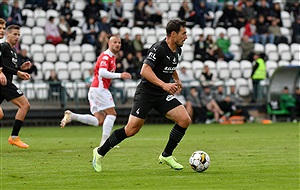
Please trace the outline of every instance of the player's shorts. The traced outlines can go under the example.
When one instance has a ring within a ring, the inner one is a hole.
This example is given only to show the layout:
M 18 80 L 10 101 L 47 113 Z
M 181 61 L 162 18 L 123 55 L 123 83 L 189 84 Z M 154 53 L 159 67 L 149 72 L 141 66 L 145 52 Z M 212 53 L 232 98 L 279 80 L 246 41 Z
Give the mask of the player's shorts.
M 160 114 L 165 115 L 166 113 L 180 105 L 182 105 L 174 96 L 167 93 L 164 94 L 160 96 L 156 95 L 155 95 L 136 93 L 134 97 L 134 104 L 131 111 L 131 115 L 138 117 L 138 118 L 145 119 L 147 115 L 151 110 L 152 109 L 154 109 L 160 113 Z
M 4 100 L 8 101 L 12 101 L 11 100 L 19 97 L 23 95 L 23 92 L 19 89 L 12 83 L 8 81 L 7 84 L 8 85 L 2 86 L 0 88 L 0 105 Z
M 88 98 L 90 105 L 90 112 L 93 114 L 97 112 L 105 110 L 109 108 L 115 107 L 115 105 L 111 92 L 107 89 L 90 87 L 88 94 Z

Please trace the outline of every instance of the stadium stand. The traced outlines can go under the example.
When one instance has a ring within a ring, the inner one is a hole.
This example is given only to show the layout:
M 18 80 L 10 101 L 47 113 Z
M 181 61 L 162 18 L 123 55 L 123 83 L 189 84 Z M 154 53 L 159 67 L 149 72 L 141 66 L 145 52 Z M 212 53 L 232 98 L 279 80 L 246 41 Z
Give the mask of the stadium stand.
M 59 78 L 63 81 L 67 91 L 73 98 L 81 99 L 86 98 L 86 87 L 84 80 L 89 74 L 89 69 L 91 69 L 98 55 L 95 54 L 95 47 L 86 43 L 82 44 L 83 36 L 81 27 L 86 21 L 84 14 L 84 9 L 87 4 L 84 0 L 71 0 L 71 11 L 73 18 L 79 22 L 77 26 L 71 26 L 71 30 L 76 32 L 76 38 L 70 41 L 69 45 L 64 44 L 52 45 L 46 42 L 44 27 L 50 15 L 55 17 L 55 23 L 58 23 L 60 15 L 60 9 L 65 1 L 57 0 L 57 9 L 44 10 L 38 7 L 33 8 L 25 4 L 25 1 L 20 1 L 20 6 L 22 9 L 22 14 L 27 16 L 26 24 L 21 27 L 21 36 L 20 47 L 28 50 L 28 54 L 32 59 L 37 67 L 38 73 L 32 80 L 26 83 L 19 83 L 20 87 L 25 93 L 28 98 L 33 102 L 37 99 L 37 102 L 48 99 L 47 89 L 50 89 L 46 81 L 49 77 L 50 70 L 55 69 L 58 73 Z M 224 85 L 236 85 L 239 95 L 247 99 L 251 93 L 252 88 L 250 80 L 252 69 L 252 65 L 251 60 L 241 60 L 241 49 L 239 45 L 245 29 L 244 27 L 238 28 L 232 26 L 226 29 L 218 26 L 218 21 L 223 13 L 222 9 L 215 12 L 210 11 L 209 13 L 213 19 L 205 28 L 201 28 L 197 25 L 187 29 L 188 33 L 188 39 L 183 47 L 183 52 L 180 65 L 184 65 L 191 68 L 198 83 L 193 84 L 201 84 L 199 77 L 204 65 L 208 65 L 210 69 L 217 77 L 218 81 L 222 81 Z M 284 9 L 286 3 L 281 3 L 282 8 L 281 15 L 282 25 L 280 29 L 281 34 L 288 38 L 288 43 L 270 44 L 263 45 L 255 42 L 254 51 L 264 53 L 266 57 L 266 63 L 269 80 L 277 68 L 284 66 L 300 66 L 300 43 L 292 41 L 292 36 L 291 26 L 295 20 L 293 14 Z M 164 12 L 162 25 L 142 28 L 134 26 L 134 2 L 122 0 L 125 18 L 129 19 L 129 26 L 119 28 L 111 27 L 112 34 L 118 34 L 123 38 L 126 33 L 130 33 L 132 41 L 136 34 L 141 34 L 145 49 L 149 48 L 152 44 L 158 40 L 162 40 L 165 36 L 165 30 L 164 26 L 169 19 L 177 17 L 177 13 L 181 5 L 182 0 L 170 1 L 156 1 L 160 10 Z M 221 60 L 215 61 L 207 60 L 203 62 L 194 60 L 194 42 L 198 39 L 200 34 L 208 35 L 212 35 L 215 40 L 222 31 L 231 42 L 230 51 L 235 55 L 234 60 L 227 62 Z M 139 81 L 119 81 L 113 84 L 119 88 L 123 88 L 129 98 L 133 97 L 134 89 Z M 107 10 L 100 10 L 100 14 L 111 16 Z M 82 104 L 86 106 L 87 102 L 86 100 Z M 188 3 L 192 8 L 192 3 Z M 9 3 L 14 2 L 10 0 Z

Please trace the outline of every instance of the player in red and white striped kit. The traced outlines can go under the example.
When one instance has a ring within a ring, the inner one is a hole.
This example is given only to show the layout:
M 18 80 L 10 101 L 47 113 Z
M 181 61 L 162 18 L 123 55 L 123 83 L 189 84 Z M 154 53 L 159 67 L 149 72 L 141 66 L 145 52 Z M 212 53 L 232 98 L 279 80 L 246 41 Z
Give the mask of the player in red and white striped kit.
M 88 94 L 88 98 L 90 105 L 90 110 L 93 115 L 87 114 L 78 114 L 74 113 L 69 110 L 65 110 L 64 116 L 61 122 L 60 127 L 64 128 L 66 124 L 71 122 L 73 120 L 78 121 L 82 123 L 95 126 L 99 126 L 103 125 L 102 139 L 101 140 L 100 145 L 102 145 L 110 135 L 113 126 L 116 119 L 117 114 L 115 110 L 115 104 L 111 93 L 109 89 L 112 79 L 117 78 L 127 79 L 131 79 L 131 75 L 127 72 L 119 73 L 115 73 L 116 67 L 116 54 L 120 51 L 121 45 L 121 40 L 119 36 L 113 36 L 109 39 L 108 46 L 109 46 L 107 50 L 101 53 L 97 60 L 94 70 L 94 74 L 93 81 L 90 87 Z

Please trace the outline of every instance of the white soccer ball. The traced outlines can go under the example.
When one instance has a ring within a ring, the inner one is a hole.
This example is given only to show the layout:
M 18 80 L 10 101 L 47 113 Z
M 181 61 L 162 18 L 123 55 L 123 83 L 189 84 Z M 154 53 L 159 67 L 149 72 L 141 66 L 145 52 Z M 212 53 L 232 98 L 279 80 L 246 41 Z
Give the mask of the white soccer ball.
M 190 156 L 189 163 L 192 169 L 197 172 L 202 172 L 206 170 L 209 167 L 210 163 L 210 159 L 209 155 L 205 152 L 200 150 L 196 151 Z

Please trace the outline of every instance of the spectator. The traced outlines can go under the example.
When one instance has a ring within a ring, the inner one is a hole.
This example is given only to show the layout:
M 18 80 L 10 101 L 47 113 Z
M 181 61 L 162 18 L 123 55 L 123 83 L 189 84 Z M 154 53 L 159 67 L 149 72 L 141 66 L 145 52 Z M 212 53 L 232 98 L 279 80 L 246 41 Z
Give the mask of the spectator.
M 132 78 L 136 80 L 141 78 L 140 73 L 140 63 L 132 53 L 125 54 L 126 57 L 123 59 L 122 60 L 122 64 L 126 72 L 130 73 L 132 76 Z
M 208 60 L 216 61 L 221 58 L 223 58 L 222 52 L 220 48 L 217 45 L 213 39 L 213 36 L 211 35 L 207 35 L 207 37 L 205 41 L 206 45 L 207 57 Z
M 84 33 L 83 43 L 88 43 L 92 45 L 95 45 L 96 40 L 99 33 L 98 25 L 95 22 L 94 18 L 92 17 L 91 16 L 88 20 L 88 22 L 83 24 L 82 29 L 83 35 Z
M 1 4 L 0 5 L 0 18 L 3 18 L 6 22 L 7 27 L 12 21 L 11 12 L 12 7 L 9 3 L 8 5 L 8 0 L 2 0 Z
M 204 86 L 204 89 L 202 93 L 201 94 L 201 99 L 202 105 L 205 105 L 206 109 L 211 112 L 213 113 L 214 117 L 214 121 L 218 123 L 219 121 L 220 116 L 224 114 L 224 113 L 220 108 L 214 98 L 213 100 L 213 95 L 211 94 L 211 90 L 209 86 Z
M 147 15 L 150 19 L 150 22 L 152 22 L 154 26 L 157 25 L 161 25 L 162 23 L 162 13 L 153 1 L 154 0 L 148 0 L 147 6 L 146 4 L 145 6 L 145 11 Z
M 70 6 L 70 2 L 71 1 L 67 0 L 63 3 L 65 4 L 61 7 L 60 12 L 61 16 L 64 16 L 66 21 L 69 25 L 71 27 L 76 26 L 80 23 L 77 20 L 73 19 L 72 11 L 73 9 L 72 10 Z
M 26 23 L 27 17 L 26 15 L 23 16 L 20 8 L 19 7 L 19 2 L 18 0 L 14 0 L 13 6 L 12 8 L 10 18 L 11 16 L 11 22 L 6 25 L 10 25 L 13 24 L 21 26 Z
M 231 101 L 235 102 L 236 106 L 237 105 L 241 104 L 243 100 L 239 95 L 236 90 L 236 87 L 234 86 L 230 86 L 230 92 L 229 94 Z
M 49 98 L 54 98 L 55 101 L 56 97 L 60 97 L 59 98 L 61 104 L 61 107 L 64 107 L 66 102 L 66 94 L 68 98 L 69 96 L 66 91 L 65 87 L 63 87 L 61 82 L 58 78 L 56 73 L 55 70 L 51 70 L 50 72 L 50 76 L 47 81 L 49 82 L 50 89 L 49 92 Z
M 224 8 L 225 0 L 207 0 L 206 3 L 207 1 L 207 6 L 210 11 L 214 12 L 218 11 L 222 11 Z M 230 2 L 232 1 L 227 1 Z
M 203 73 L 202 71 L 200 78 L 200 81 L 203 87 L 204 86 L 210 86 L 214 85 L 215 80 L 215 76 L 213 76 L 213 75 L 210 71 L 209 67 L 206 64 L 203 69 Z
M 262 45 L 265 45 L 267 42 L 267 38 L 268 40 L 268 42 L 274 44 L 274 35 L 269 35 L 268 32 L 268 24 L 269 23 L 265 22 L 265 18 L 264 15 L 259 15 L 258 17 L 258 21 L 256 23 L 256 29 L 257 35 L 259 39 L 259 43 L 260 41 Z
M 246 22 L 246 20 L 242 12 L 244 5 L 244 4 L 243 0 L 240 0 L 236 1 L 235 5 L 236 15 L 237 21 L 235 27 L 239 29 L 245 26 Z
M 236 11 L 234 7 L 234 5 L 232 1 L 228 1 L 226 4 L 225 8 L 224 8 L 222 16 L 219 18 L 218 25 L 219 26 L 227 29 L 228 28 L 234 26 L 236 26 L 237 20 L 237 16 Z
M 96 51 L 96 55 L 100 55 L 103 52 L 108 48 L 108 44 L 109 38 L 106 32 L 105 31 L 101 31 L 99 35 L 98 36 L 96 43 L 95 41 Z
M 46 40 L 54 45 L 56 45 L 62 42 L 62 38 L 60 34 L 58 26 L 54 23 L 54 17 L 52 16 L 50 16 L 48 21 L 45 26 L 45 28 Z
M 277 20 L 273 20 L 271 23 L 271 27 L 270 25 L 268 29 L 269 36 L 273 36 L 274 40 L 274 42 L 277 46 L 280 43 L 288 43 L 288 41 L 286 37 L 281 34 L 281 31 L 279 25 L 278 27 L 278 22 Z
M 300 9 L 300 4 L 299 0 L 288 0 L 290 1 L 286 1 L 286 5 L 285 7 L 286 11 L 290 13 L 292 15 L 294 15 L 295 20 L 296 20 L 300 13 L 299 11 Z
M 299 115 L 300 111 L 300 88 L 298 85 L 295 89 L 294 95 L 296 102 L 296 111 Z
M 242 52 L 241 57 L 242 60 L 246 60 L 253 59 L 249 57 L 252 55 L 252 52 L 254 48 L 254 43 L 251 41 L 250 41 L 248 36 L 246 35 L 245 34 L 242 38 L 242 41 L 240 45 L 241 47 Z
M 224 33 L 221 32 L 219 36 L 220 36 L 217 40 L 217 45 L 221 50 L 224 57 L 225 61 L 229 61 L 233 59 L 234 58 L 234 54 L 230 52 L 229 53 L 229 48 L 231 44 L 229 39 L 225 39 L 224 36 L 225 36 Z
M 61 9 L 60 7 L 60 12 L 61 16 L 67 16 L 65 15 L 70 14 L 72 17 L 72 10 L 70 6 L 70 0 L 66 0 L 64 1 L 64 5 L 62 5 Z
M 135 49 L 133 45 L 133 41 L 130 38 L 130 34 L 128 33 L 126 33 L 124 37 L 124 38 L 121 39 L 121 45 L 122 43 L 121 50 L 122 54 L 127 55 L 125 54 L 132 53 L 134 54 L 135 53 Z
M 60 21 L 58 25 L 58 26 L 60 34 L 60 35 L 62 38 L 65 44 L 69 45 L 70 39 L 75 40 L 76 36 L 76 31 L 71 31 L 71 27 L 69 25 L 65 20 L 65 17 L 63 16 L 60 17 Z
M 218 85 L 220 86 L 217 86 L 217 89 L 213 95 L 213 97 L 217 103 L 219 103 L 223 101 L 224 101 L 225 97 L 224 89 L 222 85 Z
M 293 22 L 292 27 L 292 43 L 300 43 L 300 16 L 298 16 L 296 20 Z
M 242 13 L 245 19 L 248 20 L 252 18 L 255 18 L 256 14 L 255 14 L 256 12 L 253 6 L 253 0 L 246 0 L 245 6 L 242 9 Z
M 135 6 L 134 13 L 134 25 L 139 27 L 143 28 L 147 26 L 149 27 L 153 27 L 153 22 L 151 26 L 151 23 L 149 23 L 149 18 L 145 11 L 145 2 L 146 1 L 142 0 L 138 2 L 137 6 Z
M 25 0 L 24 7 L 26 9 L 34 10 L 39 7 L 42 7 L 43 1 L 44 0 Z
M 56 10 L 57 4 L 54 0 L 44 0 L 43 7 L 42 5 L 43 10 L 47 11 L 48 10 L 53 9 L 51 10 Z
M 296 101 L 295 97 L 291 94 L 290 95 L 289 90 L 287 86 L 285 86 L 282 91 L 282 94 L 280 96 L 280 105 L 282 109 L 285 109 L 289 111 L 290 113 L 291 120 L 295 123 L 297 122 L 296 117 L 297 112 L 296 111 Z
M 111 8 L 110 12 L 111 14 L 111 20 L 112 26 L 116 27 L 117 28 L 123 27 L 127 27 L 127 26 L 129 22 L 129 20 L 125 18 L 124 17 L 123 10 L 123 6 L 121 2 L 121 0 L 116 0 L 112 7 Z
M 105 31 L 106 33 L 109 37 L 112 36 L 111 25 L 108 21 L 108 15 L 101 15 L 101 19 L 98 23 L 99 32 L 100 31 Z
M 89 77 L 88 75 L 85 79 L 86 87 L 89 88 L 93 80 L 94 76 L 94 69 L 92 68 L 90 69 L 89 70 Z
M 189 71 L 185 66 L 181 66 L 179 72 L 178 70 L 178 75 L 183 84 L 184 85 L 188 85 L 189 83 L 190 82 L 194 80 L 195 80 L 192 70 L 189 69 Z
M 265 79 L 267 75 L 266 69 L 266 65 L 264 59 L 261 58 L 259 53 L 256 52 L 253 56 L 253 58 L 255 63 L 253 67 L 251 76 L 252 80 L 253 87 L 252 98 L 251 102 L 255 103 L 256 102 L 258 97 L 260 94 L 260 81 Z
M 199 38 L 194 44 L 194 58 L 195 60 L 199 60 L 203 62 L 207 59 L 208 59 L 207 50 L 206 52 L 207 45 L 205 41 L 204 36 L 205 35 L 201 34 L 200 33 Z
M 198 95 L 199 95 L 197 90 L 196 87 L 192 87 L 191 86 L 189 95 L 187 97 L 187 103 L 188 101 L 190 105 L 191 103 L 192 110 L 190 113 L 190 115 L 192 119 L 193 123 L 205 123 L 207 119 L 207 115 L 205 105 L 204 107 L 200 100 Z
M 273 19 L 272 15 L 271 17 L 271 12 L 269 3 L 265 0 L 259 0 L 261 1 L 257 1 L 257 8 L 256 6 L 257 15 L 264 15 L 266 22 L 268 22 L 268 24 L 272 24 L 271 23 Z
M 253 122 L 254 121 L 254 117 L 252 116 L 250 116 L 249 112 L 244 108 L 239 108 L 236 106 L 234 100 L 233 102 L 228 94 L 224 99 L 223 101 L 218 102 L 218 104 L 222 110 L 226 113 L 227 116 L 243 116 L 245 121 Z
M 188 101 L 185 97 L 180 91 L 176 91 L 174 95 L 174 97 L 178 99 L 182 105 L 184 105 L 190 117 L 193 118 L 193 110 L 192 106 L 191 101 Z M 204 114 L 205 115 L 206 115 L 205 111 Z M 200 103 L 200 100 L 199 101 Z
M 208 10 L 209 11 L 204 0 L 200 0 L 199 3 L 196 3 L 194 9 L 195 7 L 195 24 L 199 24 L 201 28 L 202 28 L 206 27 L 206 23 L 211 21 L 212 19 L 211 15 L 210 17 Z
M 20 67 L 23 63 L 28 61 L 32 63 L 31 64 L 32 66 L 27 70 L 22 70 L 25 72 L 29 74 L 33 74 L 32 73 L 36 76 L 38 71 L 36 66 L 35 66 L 33 62 L 27 55 L 27 51 L 26 49 L 22 49 L 18 55 L 17 55 L 18 57 L 17 62 L 19 69 Z
M 191 29 L 194 25 L 195 18 L 195 14 L 196 12 L 189 7 L 188 2 L 189 1 L 185 0 L 183 1 L 178 13 L 178 17 L 182 20 L 185 20 L 187 23 L 187 27 L 188 25 Z
M 250 37 L 249 38 L 255 43 L 258 43 L 259 41 L 259 36 L 257 35 L 256 20 L 255 18 L 251 18 L 251 20 L 250 18 L 245 26 L 244 34 L 242 35 L 246 35 Z
M 141 55 L 146 55 L 146 51 L 144 49 L 144 45 L 141 38 L 141 34 L 136 34 L 135 38 L 132 43 L 134 48 L 135 52 L 140 52 L 143 54 Z
M 101 7 L 100 6 L 96 1 L 97 0 L 89 0 L 89 4 L 88 2 L 87 4 L 83 11 L 84 13 L 84 15 L 86 19 L 93 18 L 95 22 L 99 21 L 101 14 L 100 16 L 100 11 Z
M 274 21 L 274 19 L 278 21 L 278 25 L 281 26 L 282 26 L 281 16 L 281 12 L 280 1 L 274 1 L 273 4 L 273 8 L 271 10 L 271 17 L 273 17 L 272 21 L 273 19 Z

